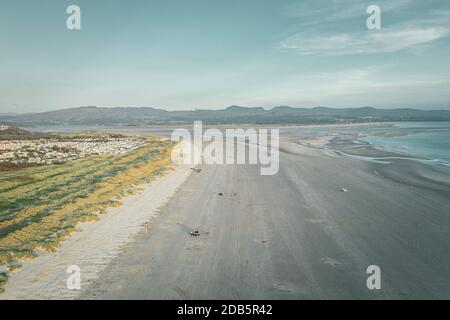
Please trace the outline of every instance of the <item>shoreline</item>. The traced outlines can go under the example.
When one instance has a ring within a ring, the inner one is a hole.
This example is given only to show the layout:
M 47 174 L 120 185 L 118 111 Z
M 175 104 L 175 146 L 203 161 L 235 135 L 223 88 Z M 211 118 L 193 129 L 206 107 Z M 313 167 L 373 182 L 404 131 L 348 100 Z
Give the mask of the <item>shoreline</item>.
M 360 135 L 356 133 L 345 135 L 324 135 L 316 137 L 303 137 L 301 142 L 298 143 L 307 147 L 322 149 L 331 149 L 346 157 L 380 163 L 398 160 L 408 160 L 415 161 L 434 168 L 435 169 L 449 173 L 450 162 L 446 160 L 430 157 L 418 154 L 405 152 L 394 148 L 390 148 L 363 140 L 360 139 Z M 389 132 L 380 132 L 367 135 L 367 133 L 364 137 L 375 135 L 382 135 L 389 134 Z M 416 133 L 405 133 L 401 135 L 411 135 Z

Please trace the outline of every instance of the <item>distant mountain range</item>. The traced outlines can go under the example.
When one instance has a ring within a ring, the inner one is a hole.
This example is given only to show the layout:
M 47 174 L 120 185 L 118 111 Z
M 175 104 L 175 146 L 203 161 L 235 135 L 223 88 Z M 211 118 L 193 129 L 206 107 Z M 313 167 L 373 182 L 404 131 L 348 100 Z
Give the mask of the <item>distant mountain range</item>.
M 205 124 L 215 125 L 220 124 L 322 124 L 407 121 L 450 121 L 450 110 L 433 110 L 429 111 L 414 109 L 378 109 L 370 107 L 356 108 L 330 108 L 326 107 L 304 108 L 297 108 L 286 106 L 275 107 L 269 110 L 259 107 L 249 107 L 231 106 L 222 110 L 167 111 L 150 107 L 113 107 L 109 108 L 99 107 L 78 107 L 40 113 L 33 113 L 10 115 L 0 115 L 0 122 L 16 126 L 60 125 L 153 125 L 188 124 L 200 119 Z

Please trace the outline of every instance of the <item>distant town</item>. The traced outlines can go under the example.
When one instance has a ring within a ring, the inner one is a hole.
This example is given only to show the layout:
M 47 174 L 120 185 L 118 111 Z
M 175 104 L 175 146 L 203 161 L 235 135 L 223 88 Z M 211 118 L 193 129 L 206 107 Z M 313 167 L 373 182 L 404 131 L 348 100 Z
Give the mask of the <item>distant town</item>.
M 58 164 L 73 160 L 90 155 L 100 155 L 109 154 L 114 155 L 126 153 L 137 149 L 147 144 L 145 138 L 135 137 L 109 136 L 75 137 L 71 138 L 54 136 L 50 138 L 35 138 L 32 134 L 28 139 L 14 139 L 2 140 L 0 136 L 0 163 L 21 164 Z M 7 131 L 9 127 L 1 124 L 0 131 Z

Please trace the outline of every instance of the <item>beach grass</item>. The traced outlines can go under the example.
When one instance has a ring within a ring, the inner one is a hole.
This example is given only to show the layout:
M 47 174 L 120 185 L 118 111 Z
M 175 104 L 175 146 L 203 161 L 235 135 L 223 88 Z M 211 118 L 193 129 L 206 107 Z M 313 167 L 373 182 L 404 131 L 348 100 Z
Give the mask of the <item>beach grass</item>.
M 170 167 L 173 142 L 156 138 L 147 138 L 148 144 L 130 153 L 118 155 L 94 155 L 72 161 L 66 163 L 24 168 L 0 173 L 0 265 L 12 271 L 20 266 L 19 262 L 35 257 L 38 251 L 51 252 L 56 249 L 61 240 L 76 230 L 77 223 L 95 220 L 110 207 L 118 206 L 123 197 L 136 191 L 138 185 L 149 182 L 156 177 L 168 171 Z M 0 277 L 0 286 L 6 281 L 7 275 L 2 273 Z

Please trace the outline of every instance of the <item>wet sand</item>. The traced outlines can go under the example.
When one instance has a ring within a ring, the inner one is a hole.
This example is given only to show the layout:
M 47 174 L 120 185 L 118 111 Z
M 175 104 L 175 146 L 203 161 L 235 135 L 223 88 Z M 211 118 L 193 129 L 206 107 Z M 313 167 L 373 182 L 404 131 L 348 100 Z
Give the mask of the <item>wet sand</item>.
M 79 298 L 84 299 L 345 299 L 379 299 L 450 298 L 450 181 L 449 176 L 412 159 L 393 159 L 388 163 L 378 163 L 344 157 L 336 153 L 332 146 L 328 149 L 308 147 L 287 139 L 280 144 L 280 172 L 274 176 L 261 176 L 257 165 L 204 165 L 200 173 L 193 173 L 184 183 L 177 194 L 165 205 L 148 230 L 142 230 L 100 274 L 98 278 L 82 288 Z M 378 265 L 381 269 L 381 290 L 368 290 L 366 286 L 368 265 Z M 201 233 L 200 237 L 190 237 L 189 232 L 197 228 Z

